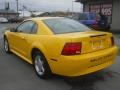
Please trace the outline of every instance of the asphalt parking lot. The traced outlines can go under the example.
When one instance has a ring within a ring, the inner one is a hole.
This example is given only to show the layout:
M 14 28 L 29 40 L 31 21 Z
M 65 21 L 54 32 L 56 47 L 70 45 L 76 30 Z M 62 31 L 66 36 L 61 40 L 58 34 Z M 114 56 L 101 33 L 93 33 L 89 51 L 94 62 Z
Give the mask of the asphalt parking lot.
M 34 70 L 32 66 L 25 62 L 15 55 L 13 54 L 6 54 L 3 49 L 3 39 L 2 37 L 6 27 L 15 27 L 18 25 L 16 24 L 0 24 L 0 90 L 119 90 L 120 88 L 120 61 L 120 57 L 119 55 L 117 56 L 115 64 L 108 68 L 104 70 L 88 75 L 74 78 L 70 78 L 62 77 L 56 75 L 50 79 L 48 80 L 43 80 L 38 77 L 37 76 L 34 72 Z

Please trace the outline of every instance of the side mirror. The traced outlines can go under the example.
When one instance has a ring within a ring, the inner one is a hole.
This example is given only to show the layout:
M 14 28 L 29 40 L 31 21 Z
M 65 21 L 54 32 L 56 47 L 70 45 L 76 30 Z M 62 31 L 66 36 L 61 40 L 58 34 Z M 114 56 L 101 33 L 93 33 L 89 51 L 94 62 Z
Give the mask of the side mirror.
M 16 29 L 14 28 L 10 28 L 10 32 L 16 32 Z

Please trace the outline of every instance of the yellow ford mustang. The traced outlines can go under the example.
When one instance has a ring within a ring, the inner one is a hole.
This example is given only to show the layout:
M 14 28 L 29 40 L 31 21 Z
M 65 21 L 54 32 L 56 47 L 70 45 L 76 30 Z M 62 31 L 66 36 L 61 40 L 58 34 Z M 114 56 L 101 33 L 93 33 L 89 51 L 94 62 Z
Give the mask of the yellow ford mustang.
M 115 57 L 117 53 L 117 48 L 114 44 L 114 40 L 112 34 L 110 33 L 96 31 L 92 30 L 80 23 L 71 19 L 60 17 L 44 17 L 40 18 L 34 18 L 27 20 L 26 20 L 20 24 L 17 28 L 10 29 L 10 30 L 5 32 L 4 37 L 4 48 L 7 53 L 12 52 L 19 56 L 29 63 L 34 65 L 35 70 L 36 74 L 42 78 L 48 78 L 52 73 L 65 76 L 78 76 L 83 75 L 97 71 L 105 68 L 113 64 Z

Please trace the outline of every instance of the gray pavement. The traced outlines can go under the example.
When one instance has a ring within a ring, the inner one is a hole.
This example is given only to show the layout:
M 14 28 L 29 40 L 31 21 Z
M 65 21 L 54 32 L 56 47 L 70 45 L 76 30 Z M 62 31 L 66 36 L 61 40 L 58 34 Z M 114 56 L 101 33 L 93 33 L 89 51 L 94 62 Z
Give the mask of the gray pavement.
M 17 56 L 13 54 L 6 54 L 3 49 L 3 43 L 2 36 L 2 32 L 4 32 L 4 28 L 7 26 L 17 26 L 14 24 L 0 24 L 0 90 L 119 90 L 120 88 L 120 57 L 119 55 L 117 56 L 115 64 L 108 68 L 102 71 L 97 72 L 89 75 L 73 78 L 59 77 L 61 76 L 53 75 L 55 76 L 48 80 L 43 80 L 38 77 L 37 76 L 34 72 L 33 66 L 25 62 Z
M 115 41 L 118 47 L 120 47 L 120 34 L 114 34 Z

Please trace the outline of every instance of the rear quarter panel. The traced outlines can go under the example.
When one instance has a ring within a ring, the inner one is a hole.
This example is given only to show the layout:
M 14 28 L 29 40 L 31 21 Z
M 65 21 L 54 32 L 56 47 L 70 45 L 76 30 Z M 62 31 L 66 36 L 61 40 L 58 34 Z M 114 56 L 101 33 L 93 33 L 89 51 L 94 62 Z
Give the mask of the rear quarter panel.
M 31 51 L 32 51 L 33 48 L 36 48 L 40 50 L 44 55 L 45 56 L 48 63 L 52 71 L 53 73 L 54 71 L 54 67 L 55 69 L 54 65 L 56 65 L 58 60 L 58 58 L 60 58 L 62 50 L 66 42 L 71 42 L 71 39 L 67 38 L 64 37 L 64 38 L 54 36 L 53 34 L 53 36 L 45 35 L 41 35 L 36 38 L 39 38 L 37 41 L 32 44 Z M 31 52 L 28 54 L 30 54 L 31 57 Z M 32 57 L 31 58 L 32 60 Z
M 47 57 L 45 58 L 50 59 L 55 58 L 60 56 L 63 48 L 66 42 L 71 42 L 71 39 L 67 38 L 63 38 L 57 37 L 53 35 L 54 36 L 45 35 L 41 35 L 36 38 L 38 38 L 40 39 L 36 41 L 38 42 L 33 43 L 33 47 L 37 47 L 41 50 L 43 48 L 44 48 L 43 55 L 44 53 Z

